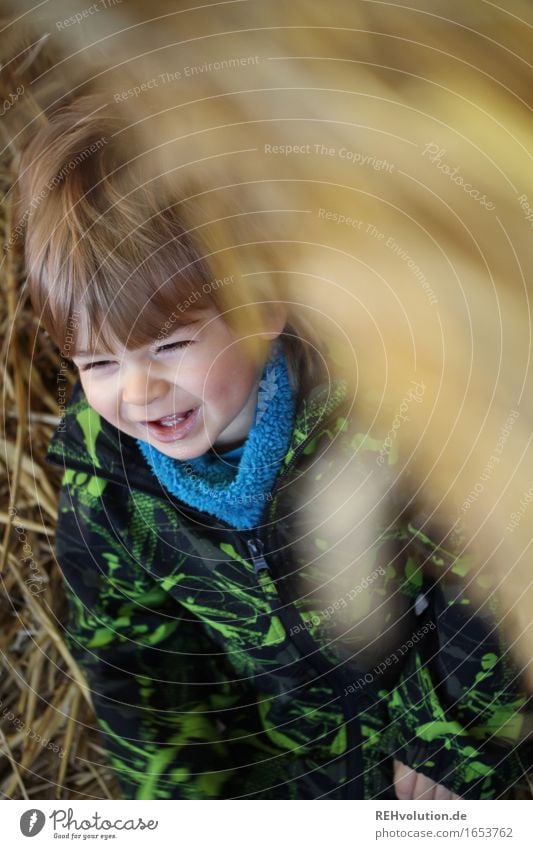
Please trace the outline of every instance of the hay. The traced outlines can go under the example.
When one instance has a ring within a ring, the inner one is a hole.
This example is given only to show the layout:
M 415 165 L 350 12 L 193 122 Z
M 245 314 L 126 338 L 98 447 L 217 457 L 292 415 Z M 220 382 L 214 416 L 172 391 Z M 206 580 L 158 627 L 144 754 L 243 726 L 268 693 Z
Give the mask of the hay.
M 115 781 L 105 763 L 105 756 L 96 727 L 89 694 L 81 674 L 63 639 L 66 608 L 62 580 L 53 552 L 57 496 L 61 473 L 43 462 L 46 448 L 60 414 L 54 394 L 58 357 L 46 335 L 38 326 L 22 289 L 24 273 L 15 251 L 8 250 L 3 257 L 1 272 L 0 326 L 2 330 L 3 396 L 0 447 L 1 486 L 0 497 L 0 557 L 1 577 L 0 614 L 3 625 L 0 636 L 0 752 L 0 795 L 7 799 L 101 799 L 121 797 Z M 0 183 L 4 199 L 12 183 L 11 160 L 5 156 L 0 163 Z M 2 205 L 0 226 L 3 238 L 11 230 L 9 201 Z

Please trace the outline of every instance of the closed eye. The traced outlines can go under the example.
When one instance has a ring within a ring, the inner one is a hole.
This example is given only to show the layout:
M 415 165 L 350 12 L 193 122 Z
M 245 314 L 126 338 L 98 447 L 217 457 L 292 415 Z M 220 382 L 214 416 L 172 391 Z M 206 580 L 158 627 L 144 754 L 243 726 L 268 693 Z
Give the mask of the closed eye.
M 155 349 L 155 353 L 167 353 L 176 350 L 181 349 L 193 344 L 193 340 L 183 340 L 159 346 Z M 79 367 L 79 371 L 87 371 L 97 369 L 106 366 L 111 365 L 113 361 L 96 361 Z
M 99 367 L 104 366 L 111 364 L 111 361 L 96 361 L 98 362 L 88 363 L 79 367 L 79 371 L 84 371 L 93 370 Z
M 180 341 L 167 344 L 160 346 L 156 349 L 156 353 L 165 352 L 186 347 L 192 344 L 192 340 Z

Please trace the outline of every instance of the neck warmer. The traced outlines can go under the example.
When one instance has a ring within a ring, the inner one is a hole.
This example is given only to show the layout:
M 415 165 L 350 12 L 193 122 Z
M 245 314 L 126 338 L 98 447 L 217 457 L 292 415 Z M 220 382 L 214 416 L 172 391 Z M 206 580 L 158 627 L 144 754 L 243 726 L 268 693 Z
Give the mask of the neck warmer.
M 210 450 L 198 458 L 182 461 L 169 457 L 142 440 L 136 440 L 141 452 L 161 484 L 171 493 L 189 505 L 222 520 L 239 530 L 252 527 L 259 523 L 267 500 L 289 446 L 295 411 L 295 394 L 290 384 L 287 364 L 280 345 L 274 347 L 265 367 L 259 386 L 254 422 L 242 448 L 242 454 L 237 463 L 238 451 L 228 452 L 228 462 L 215 450 Z

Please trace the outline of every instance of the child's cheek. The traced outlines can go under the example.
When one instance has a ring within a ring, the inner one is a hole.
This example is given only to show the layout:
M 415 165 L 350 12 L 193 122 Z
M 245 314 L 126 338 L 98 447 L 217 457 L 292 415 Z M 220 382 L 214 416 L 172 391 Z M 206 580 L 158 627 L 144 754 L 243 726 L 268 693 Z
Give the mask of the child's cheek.
M 118 397 L 114 386 L 106 386 L 105 392 L 99 379 L 91 378 L 88 373 L 80 372 L 80 379 L 85 395 L 90 406 L 106 420 L 115 425 L 119 426 L 117 413 L 118 405 Z
M 97 409 L 98 400 L 98 396 L 94 388 L 94 382 L 90 378 L 86 372 L 80 372 L 80 381 L 84 392 L 87 399 L 89 403 L 93 408 Z
M 228 372 L 224 374 L 221 370 L 213 369 L 207 378 L 204 383 L 203 400 L 206 404 L 220 408 L 225 408 L 231 405 L 234 398 L 235 387 L 234 386 L 234 380 Z

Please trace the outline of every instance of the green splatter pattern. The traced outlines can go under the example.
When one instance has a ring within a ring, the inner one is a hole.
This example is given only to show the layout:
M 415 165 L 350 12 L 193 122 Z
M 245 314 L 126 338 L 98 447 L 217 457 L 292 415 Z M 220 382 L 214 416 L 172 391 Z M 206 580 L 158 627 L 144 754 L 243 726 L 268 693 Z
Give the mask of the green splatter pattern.
M 495 798 L 521 777 L 528 755 L 523 738 L 529 719 L 515 669 L 489 617 L 472 617 L 464 582 L 473 564 L 437 543 L 410 519 L 383 526 L 363 555 L 358 574 L 376 577 L 350 590 L 345 603 L 329 613 L 327 554 L 333 544 L 325 528 L 308 528 L 295 508 L 305 476 L 321 488 L 334 476 L 340 453 L 328 454 L 328 446 L 341 446 L 359 473 L 391 474 L 391 460 L 381 468 L 375 461 L 384 443 L 358 432 L 343 407 L 343 383 L 314 392 L 300 407 L 283 467 L 284 484 L 268 506 L 265 556 L 273 571 L 255 571 L 246 541 L 260 531 L 235 531 L 205 515 L 194 514 L 161 490 L 132 439 L 115 430 L 89 407 L 78 383 L 47 457 L 65 469 L 59 507 L 56 549 L 70 604 L 68 643 L 89 681 L 104 742 L 125 798 L 152 799 L 282 798 L 287 799 L 392 798 L 392 757 L 398 758 L 468 798 Z M 434 591 L 439 627 L 388 665 L 408 637 L 433 620 L 413 612 L 414 598 L 427 587 L 426 564 L 454 577 Z M 374 651 L 369 650 L 368 628 L 361 626 L 371 615 Z M 343 551 L 348 565 L 354 552 Z M 316 651 L 323 665 L 312 662 Z

